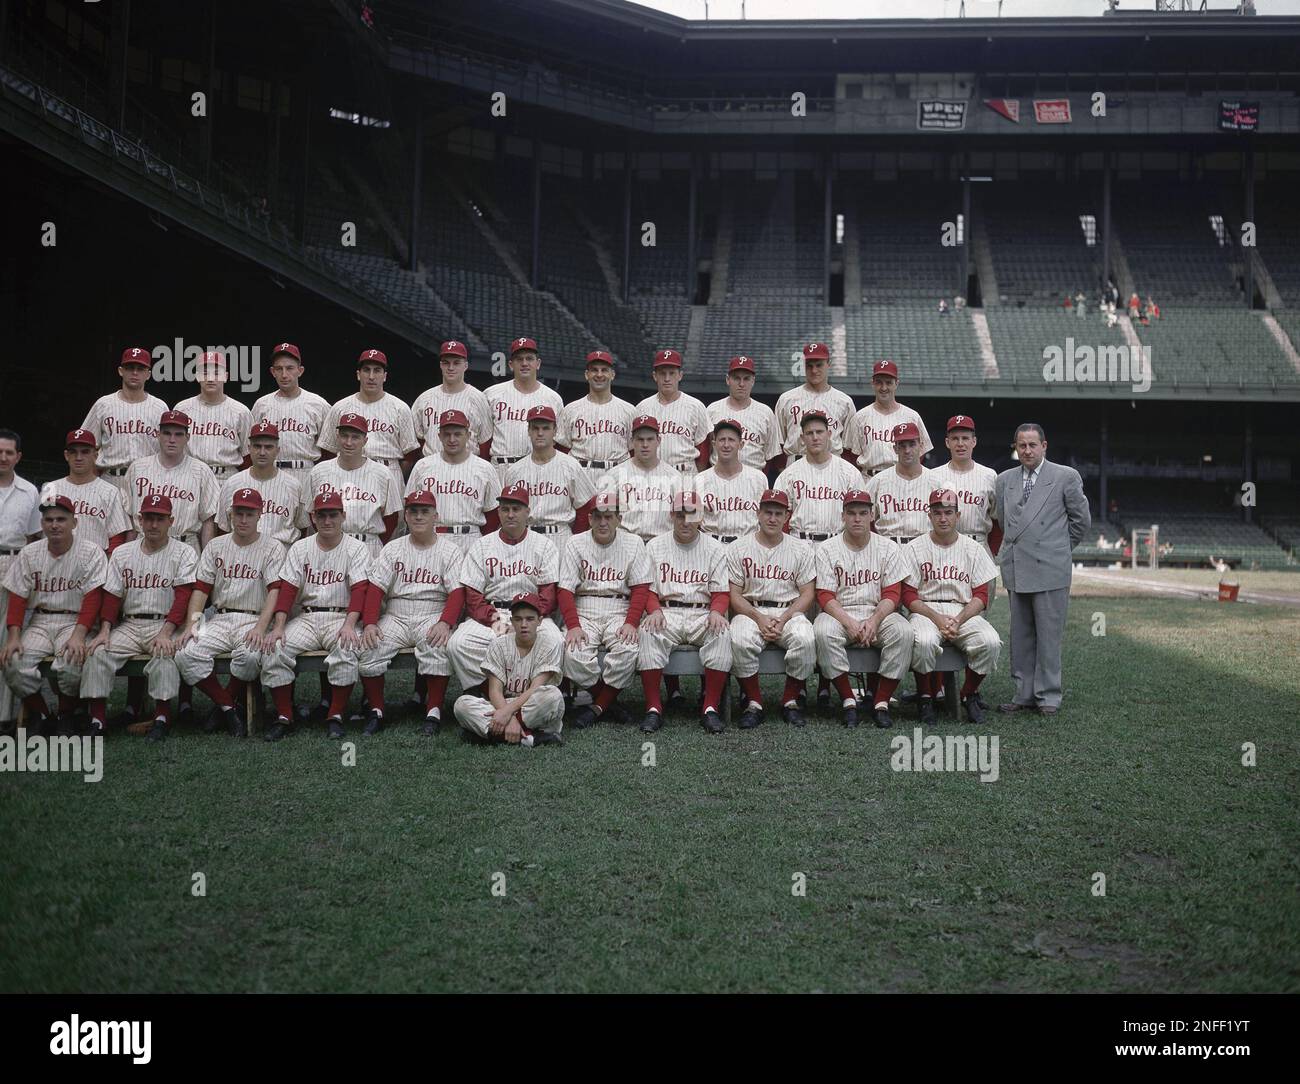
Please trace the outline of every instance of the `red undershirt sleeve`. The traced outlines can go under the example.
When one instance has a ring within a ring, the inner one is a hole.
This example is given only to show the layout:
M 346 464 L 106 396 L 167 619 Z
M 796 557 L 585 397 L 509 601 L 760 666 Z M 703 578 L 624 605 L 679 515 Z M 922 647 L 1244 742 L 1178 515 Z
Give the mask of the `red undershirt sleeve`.
M 96 587 L 86 593 L 81 605 L 76 623 L 88 630 L 94 625 L 103 602 L 104 593 L 102 587 Z M 21 617 L 17 623 L 21 625 Z
M 479 590 L 471 588 L 464 588 L 466 604 L 470 617 L 481 624 L 490 627 L 496 621 L 496 610 Z
M 166 616 L 166 621 L 172 624 L 174 628 L 180 628 L 184 625 L 190 597 L 196 585 L 192 584 L 177 584 L 174 590 L 173 604 Z
M 6 620 L 6 627 L 22 627 L 26 611 L 27 599 L 17 595 L 10 595 Z
M 992 554 L 996 556 L 998 554 L 1004 535 L 1002 527 L 999 521 L 994 520 L 992 528 L 989 533 L 988 538 L 989 548 Z
M 490 450 L 492 442 L 490 439 L 479 445 L 478 453 L 480 457 L 490 461 Z
M 707 470 L 710 464 L 711 448 L 711 443 L 708 437 L 696 446 L 697 452 L 696 464 L 699 471 Z
M 369 583 L 363 613 L 363 623 L 367 626 L 377 624 L 384 596 L 384 592 L 374 583 Z
M 581 627 L 576 607 L 576 601 L 573 592 L 566 589 L 558 589 L 557 594 L 558 607 L 565 623 L 566 628 L 570 630 L 577 629 Z
M 210 601 L 214 588 L 214 584 L 199 580 L 193 585 L 193 589 L 207 595 Z
M 914 587 L 905 581 L 901 581 L 896 585 L 891 585 L 891 587 L 898 587 L 901 591 L 901 600 L 903 605 L 909 607 L 920 598 L 919 591 Z
M 111 625 L 117 621 L 121 608 L 123 598 L 105 591 L 102 596 L 100 615 L 101 620 L 107 624 Z
M 109 544 L 106 552 L 110 554 L 120 545 L 126 541 L 129 532 L 121 532 L 115 535 L 109 540 Z
M 632 587 L 629 605 L 625 619 L 625 623 L 637 628 L 645 611 L 650 593 L 648 584 L 640 584 Z
M 903 581 L 898 582 L 884 587 L 881 592 L 882 599 L 889 599 L 897 606 L 903 602 Z M 913 594 L 915 597 L 915 592 L 913 589 Z
M 381 536 L 381 540 L 386 543 L 392 539 L 395 530 L 397 526 L 399 513 L 394 512 L 388 514 L 383 517 L 383 521 L 385 529 Z
M 647 590 L 645 608 L 647 614 L 656 613 L 661 609 L 659 598 L 655 592 L 649 589 L 647 584 Z
M 817 600 L 819 607 L 824 609 L 830 601 L 836 598 L 835 592 L 831 590 L 819 589 L 816 593 Z
M 499 529 L 500 525 L 498 513 L 496 509 L 485 512 L 485 523 L 480 529 L 482 535 L 488 535 Z
M 289 614 L 292 608 L 298 592 L 299 588 L 282 580 L 277 582 L 278 589 L 276 605 L 273 612 Z
M 725 616 L 729 607 L 730 601 L 730 596 L 729 592 L 713 592 L 711 596 L 710 609 Z
M 542 605 L 541 616 L 546 617 L 553 613 L 556 609 L 557 605 L 556 593 L 557 589 L 555 583 L 539 585 L 539 597 Z
M 584 532 L 589 529 L 589 515 L 595 503 L 595 497 L 576 509 L 573 530 L 575 534 Z
M 367 580 L 361 580 L 351 586 L 349 598 L 348 612 L 363 613 L 370 585 Z
M 973 597 L 979 599 L 982 603 L 986 611 L 989 604 L 989 584 L 985 583 L 973 589 L 972 593 Z
M 459 622 L 465 607 L 466 592 L 464 587 L 456 587 L 448 596 L 439 620 L 451 627 L 455 627 Z
M 772 480 L 775 481 L 775 479 L 785 468 L 787 464 L 787 455 L 782 452 L 768 461 L 768 466 L 772 473 Z

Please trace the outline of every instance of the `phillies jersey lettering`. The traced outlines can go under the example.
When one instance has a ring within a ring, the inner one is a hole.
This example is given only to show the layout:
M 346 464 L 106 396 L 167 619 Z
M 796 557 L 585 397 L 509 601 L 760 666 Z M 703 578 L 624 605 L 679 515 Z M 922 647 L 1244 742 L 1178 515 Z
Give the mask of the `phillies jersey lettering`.
M 167 613 L 172 608 L 175 586 L 194 582 L 197 568 L 197 557 L 192 547 L 174 538 L 168 538 L 165 546 L 151 554 L 145 548 L 145 539 L 139 538 L 117 547 L 109 558 L 104 591 L 122 599 L 122 616 L 129 617 L 139 614 Z
M 216 404 L 206 402 L 198 395 L 178 403 L 175 408 L 191 418 L 190 437 L 187 447 L 189 453 L 212 467 L 239 467 L 248 452 L 248 437 L 252 422 L 252 413 L 243 403 L 229 397 Z
M 339 608 L 345 610 L 349 607 L 351 587 L 368 579 L 369 551 L 361 540 L 344 535 L 332 549 L 326 549 L 320 545 L 318 536 L 314 535 L 292 544 L 285 558 L 280 578 L 287 585 L 297 588 L 295 607 Z
M 729 592 L 729 586 L 725 548 L 715 539 L 701 533 L 692 544 L 682 546 L 670 532 L 653 539 L 647 546 L 647 557 L 652 573 L 651 589 L 661 601 L 676 601 L 705 607 L 709 605 L 712 593 Z
M 101 469 L 128 467 L 136 459 L 149 455 L 157 449 L 158 424 L 161 416 L 168 408 L 162 400 L 149 394 L 141 402 L 128 402 L 122 398 L 120 392 L 115 392 L 97 399 L 80 427 L 94 434 L 100 447 L 96 465 Z
M 928 532 L 903 547 L 907 583 L 918 590 L 921 600 L 927 603 L 943 603 L 963 606 L 971 601 L 974 589 L 994 579 L 997 574 L 996 566 L 983 547 L 972 539 L 959 534 L 954 542 L 945 546 L 935 542 Z
M 778 476 L 773 488 L 786 492 L 791 498 L 790 530 L 814 534 L 835 534 L 842 526 L 843 495 L 848 489 L 861 487 L 861 474 L 840 457 L 834 456 L 819 464 L 814 464 L 805 457 L 799 458 Z
M 48 500 L 54 496 L 65 496 L 72 501 L 77 519 L 75 532 L 77 539 L 91 541 L 101 549 L 107 549 L 110 538 L 131 529 L 126 513 L 121 491 L 103 478 L 96 478 L 87 483 L 75 484 L 68 477 L 48 483 L 41 490 L 43 499 Z
M 264 535 L 248 545 L 240 545 L 232 535 L 220 535 L 204 549 L 200 557 L 196 578 L 198 582 L 210 585 L 209 602 L 214 607 L 260 612 L 270 588 L 278 579 L 285 552 L 278 542 Z
M 699 495 L 703 513 L 702 529 L 713 535 L 736 537 L 751 532 L 756 525 L 760 497 L 767 487 L 767 480 L 760 470 L 743 465 L 739 473 L 730 477 L 722 476 L 716 467 L 709 468 L 696 477 L 696 491 Z
M 320 456 L 319 436 L 330 407 L 326 400 L 315 393 L 301 389 L 296 396 L 286 397 L 278 391 L 259 398 L 251 409 L 254 423 L 266 420 L 276 425 L 279 435 L 277 461 L 314 463 Z
M 40 608 L 55 611 L 78 611 L 85 593 L 103 585 L 107 572 L 107 561 L 103 551 L 88 540 L 76 540 L 63 555 L 52 555 L 44 538 L 24 546 L 10 565 L 4 578 L 3 587 L 10 594 L 27 599 L 29 610 Z
M 508 601 L 519 594 L 536 592 L 541 585 L 557 583 L 560 562 L 556 550 L 550 539 L 529 530 L 521 540 L 511 543 L 498 530 L 477 540 L 463 556 L 460 573 L 460 585 L 479 591 L 489 601 Z
M 562 399 L 554 390 L 539 384 L 533 391 L 525 393 L 517 389 L 513 381 L 505 381 L 489 388 L 485 393 L 493 422 L 490 455 L 494 457 L 511 457 L 527 455 L 532 451 L 527 432 L 526 416 L 529 409 L 535 406 L 550 406 L 558 417 L 564 406 Z
M 639 538 L 624 531 L 617 532 L 612 542 L 603 546 L 597 543 L 591 532 L 587 531 L 573 537 L 567 546 L 561 559 L 558 586 L 575 594 L 580 604 L 584 596 L 592 594 L 607 595 L 613 593 L 627 599 L 633 586 L 650 583 L 651 575 L 645 545 Z
M 893 432 L 896 426 L 908 422 L 916 424 L 920 434 L 921 456 L 927 454 L 933 447 L 924 423 L 916 411 L 897 402 L 895 411 L 885 414 L 879 411 L 876 404 L 872 402 L 857 412 L 852 419 L 848 444 L 849 451 L 856 453 L 858 465 L 865 475 L 896 464 L 897 459 L 893 444 Z
M 741 589 L 745 598 L 756 605 L 788 606 L 796 600 L 803 585 L 813 582 L 816 576 L 814 552 L 811 543 L 786 534 L 775 547 L 767 547 L 756 533 L 737 540 L 727 548 L 728 572 L 731 586 Z
M 896 467 L 890 467 L 870 478 L 864 488 L 873 498 L 877 512 L 875 531 L 884 535 L 911 539 L 929 530 L 928 507 L 929 494 L 935 487 L 931 472 L 923 466 L 916 478 L 908 479 L 901 476 Z
M 830 453 L 838 457 L 843 450 L 846 431 L 855 409 L 852 399 L 842 391 L 831 387 L 817 393 L 803 385 L 783 393 L 779 398 L 774 412 L 783 449 L 790 456 L 803 455 L 805 451 L 800 422 L 805 413 L 820 411 L 826 415 L 830 436 Z
M 905 572 L 899 567 L 901 547 L 892 540 L 873 533 L 861 549 L 854 549 L 842 533 L 818 545 L 816 554 L 817 564 L 816 589 L 832 591 L 843 606 L 851 608 L 874 608 L 880 601 L 882 589 L 902 580 Z

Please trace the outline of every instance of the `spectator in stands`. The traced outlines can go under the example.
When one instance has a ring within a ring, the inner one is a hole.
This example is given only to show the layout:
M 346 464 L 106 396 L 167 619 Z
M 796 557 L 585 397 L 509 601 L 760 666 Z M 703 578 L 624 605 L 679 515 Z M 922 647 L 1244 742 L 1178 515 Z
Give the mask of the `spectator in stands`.
M 1104 531 L 1100 533 L 1096 543 L 1096 548 L 1105 551 L 1112 548 L 1112 544 L 1106 537 Z
M 1071 295 L 1067 293 L 1062 306 L 1067 310 L 1073 309 L 1073 300 Z
M 1154 302 L 1152 297 L 1148 294 L 1144 311 L 1144 324 L 1151 320 L 1160 318 L 1160 312 L 1159 308 Z
M 1106 290 L 1107 300 L 1109 301 L 1113 311 L 1118 305 L 1120 295 L 1116 285 L 1112 279 L 1107 279 Z
M 1140 302 L 1138 295 L 1134 291 L 1129 298 L 1127 306 L 1130 319 L 1135 319 L 1139 318 Z
M 1115 302 L 1107 302 L 1105 306 L 1104 318 L 1107 328 L 1112 328 L 1118 323 Z
M 1075 295 L 1074 302 L 1077 317 L 1081 319 L 1086 318 L 1087 298 L 1083 291 L 1079 290 Z
M 966 300 L 964 296 L 957 295 L 954 299 L 954 308 L 957 312 L 963 310 L 966 306 Z
M 946 298 L 940 298 L 938 305 L 939 316 L 947 316 L 951 315 L 949 306 Z

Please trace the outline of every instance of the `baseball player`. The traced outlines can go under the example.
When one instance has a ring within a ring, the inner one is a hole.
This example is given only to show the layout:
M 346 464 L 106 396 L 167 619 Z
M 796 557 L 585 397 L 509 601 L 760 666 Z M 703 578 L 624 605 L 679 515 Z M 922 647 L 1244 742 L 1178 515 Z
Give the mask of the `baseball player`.
M 716 424 L 726 419 L 740 424 L 741 439 L 740 461 L 746 466 L 764 472 L 781 453 L 781 443 L 775 416 L 771 407 L 752 398 L 752 391 L 756 378 L 755 361 L 746 354 L 730 358 L 726 380 L 730 395 L 707 405 L 707 413 L 716 430 Z M 711 459 L 716 466 L 718 460 L 716 438 Z
M 529 511 L 530 531 L 548 536 L 560 557 L 573 534 L 588 530 L 588 517 L 596 491 L 589 472 L 569 455 L 557 451 L 555 447 L 556 415 L 550 406 L 535 406 L 529 409 L 527 421 L 529 438 L 532 448 L 531 454 L 507 468 L 505 482 L 507 488 L 520 482 L 526 485 L 530 496 Z
M 492 417 L 486 396 L 478 389 L 466 383 L 465 377 L 468 369 L 468 350 L 465 343 L 455 340 L 442 342 L 439 351 L 439 362 L 443 377 L 443 383 L 423 392 L 412 404 L 413 426 L 416 439 L 421 443 L 422 455 L 436 455 L 441 446 L 438 440 L 439 418 L 449 410 L 457 411 L 468 419 L 470 424 L 470 447 L 476 449 L 491 436 Z
M 680 645 L 697 646 L 705 670 L 702 704 L 702 727 L 712 735 L 725 730 L 718 709 L 732 661 L 732 647 L 727 612 L 730 595 L 725 547 L 700 531 L 701 515 L 700 502 L 694 491 L 686 490 L 672 495 L 671 530 L 648 543 L 647 557 L 651 567 L 651 592 L 647 600 L 647 613 L 640 626 L 639 660 L 646 710 L 641 730 L 651 734 L 661 728 L 663 709 L 658 685 L 673 648 Z
M 300 535 L 300 518 L 302 514 L 302 487 L 298 478 L 276 466 L 279 456 L 279 432 L 274 423 L 264 419 L 252 425 L 249 435 L 251 465 L 228 478 L 222 485 L 219 497 L 216 525 L 223 533 L 231 531 L 231 513 L 234 495 L 242 491 L 257 492 L 263 499 L 262 516 L 257 528 L 259 534 L 272 539 L 287 549 Z
M 639 625 L 645 610 L 651 577 L 644 542 L 626 531 L 620 531 L 620 515 L 617 493 L 599 493 L 591 512 L 591 530 L 574 536 L 561 557 L 557 596 L 559 608 L 566 625 L 564 673 L 577 687 L 591 690 L 592 704 L 579 710 L 572 722 L 580 729 L 591 725 L 609 711 L 620 691 L 632 683 L 639 651 Z M 606 651 L 602 668 L 597 653 L 600 648 Z
M 126 511 L 134 526 L 146 499 L 154 496 L 167 497 L 172 505 L 170 533 L 193 548 L 196 553 L 214 537 L 216 529 L 214 519 L 218 508 L 219 486 L 211 468 L 197 458 L 187 454 L 190 418 L 181 411 L 165 411 L 158 421 L 157 453 L 137 459 L 130 465 L 126 478 Z
M 649 416 L 658 420 L 661 443 L 658 456 L 668 466 L 686 475 L 692 476 L 709 465 L 709 437 L 712 427 L 707 409 L 701 401 L 678 390 L 682 373 L 682 357 L 677 350 L 663 349 L 654 354 L 652 373 L 658 389 L 657 394 L 643 399 L 635 408 L 638 416 Z
M 408 496 L 417 489 L 427 489 L 435 494 L 437 505 L 437 533 L 448 535 L 451 542 L 463 552 L 469 549 L 480 537 L 497 529 L 497 496 L 500 486 L 498 471 L 486 460 L 473 454 L 470 443 L 471 424 L 465 413 L 452 409 L 444 412 L 439 418 L 438 435 L 441 451 L 418 461 L 410 474 L 406 490 Z
M 589 389 L 586 396 L 564 406 L 559 415 L 556 443 L 571 455 L 588 473 L 594 486 L 606 472 L 628 459 L 632 420 L 638 412 L 631 404 L 613 395 L 611 389 L 615 374 L 614 359 L 606 351 L 596 350 L 586 355 L 585 374 Z
M 493 423 L 490 435 L 480 446 L 479 453 L 497 468 L 499 479 L 504 480 L 507 468 L 528 454 L 529 449 L 526 416 L 532 406 L 549 406 L 558 413 L 564 406 L 559 394 L 539 383 L 538 374 L 541 364 L 537 344 L 533 338 L 523 336 L 511 341 L 509 363 L 513 379 L 491 386 L 485 393 Z
M 92 540 L 99 548 L 109 551 L 126 540 L 131 527 L 127 518 L 121 489 L 97 475 L 95 463 L 98 452 L 94 436 L 89 430 L 79 429 L 67 433 L 64 456 L 69 472 L 65 478 L 49 482 L 42 488 L 47 503 L 51 495 L 65 495 L 71 500 L 77 517 L 77 535 L 80 540 Z
M 973 460 L 973 452 L 977 443 L 974 422 L 970 416 L 959 414 L 947 419 L 945 444 L 950 454 L 949 462 L 928 470 L 935 488 L 957 492 L 960 510 L 958 528 L 963 536 L 971 538 L 985 547 L 990 554 L 996 556 L 1003 536 L 996 505 L 996 471 Z
M 308 473 L 320 458 L 319 438 L 325 419 L 329 412 L 329 403 L 319 395 L 301 388 L 300 381 L 304 368 L 300 350 L 294 343 L 282 342 L 273 347 L 270 370 L 278 389 L 258 399 L 252 409 L 252 422 L 269 421 L 279 433 L 278 457 L 274 465 L 279 470 L 287 472 L 301 483 L 305 482 Z
M 860 487 L 860 474 L 840 457 L 831 453 L 831 422 L 823 412 L 811 409 L 802 412 L 799 419 L 803 455 L 780 473 L 772 487 L 789 495 L 791 502 L 790 531 L 806 541 L 823 542 L 840 530 L 843 498 L 847 490 Z
M 248 436 L 252 421 L 251 411 L 242 403 L 227 396 L 224 389 L 228 374 L 226 358 L 221 352 L 207 351 L 200 358 L 198 372 L 200 394 L 177 403 L 174 410 L 188 415 L 191 421 L 188 453 L 210 466 L 219 483 L 223 482 L 243 467 L 248 459 Z
M 745 429 L 737 419 L 725 418 L 717 421 L 713 428 L 714 465 L 697 476 L 695 489 L 699 495 L 703 512 L 702 530 L 726 545 L 753 531 L 758 518 L 760 497 L 767 488 L 766 478 L 759 469 L 744 464 L 741 460 Z
M 383 351 L 371 348 L 362 352 L 357 359 L 358 391 L 332 405 L 320 432 L 319 443 L 322 450 L 338 454 L 341 450 L 337 434 L 342 415 L 356 415 L 366 420 L 368 437 L 364 451 L 366 457 L 386 467 L 394 479 L 396 491 L 400 496 L 404 482 L 404 470 L 409 471 L 420 445 L 415 436 L 413 418 L 410 406 L 402 400 L 385 392 L 384 387 L 388 373 L 388 359 Z M 395 510 L 400 510 L 400 500 Z
M 25 704 L 33 734 L 48 736 L 51 724 L 41 688 L 40 664 L 46 656 L 55 655 L 51 670 L 58 692 L 58 713 L 61 730 L 67 729 L 78 698 L 81 673 L 87 650 L 86 636 L 97 619 L 107 563 L 103 550 L 90 541 L 75 539 L 76 516 L 69 498 L 57 495 L 39 509 L 43 538 L 25 545 L 5 572 L 4 586 L 7 597 L 5 644 L 0 651 L 0 663 L 8 689 Z M 24 630 L 24 619 L 31 616 Z
M 149 694 L 155 701 L 155 715 L 151 723 L 134 723 L 127 730 L 134 734 L 145 730 L 150 741 L 163 741 L 171 722 L 171 700 L 181 688 L 172 634 L 183 625 L 196 576 L 197 556 L 193 548 L 171 535 L 172 501 L 166 496 L 145 497 L 139 515 L 141 537 L 117 547 L 109 557 L 100 612 L 101 628 L 89 645 L 81 677 L 80 692 L 89 702 L 92 728 L 101 733 L 106 727 L 106 700 L 112 690 L 114 676 L 130 658 L 141 653 L 152 656 L 144 668 Z
M 4 583 L 5 574 L 25 545 L 41 537 L 41 497 L 34 485 L 17 474 L 15 468 L 22 458 L 20 435 L 12 430 L 0 428 L 0 621 L 4 616 L 8 603 Z M 0 734 L 12 730 L 15 713 L 9 686 L 0 681 Z
M 858 726 L 857 701 L 848 678 L 849 662 L 847 652 L 848 646 L 879 647 L 879 668 L 872 684 L 870 711 L 877 727 L 892 727 L 888 704 L 911 661 L 914 634 L 906 617 L 900 614 L 903 570 L 899 545 L 871 530 L 875 512 L 870 493 L 855 488 L 844 495 L 841 533 L 816 547 L 818 615 L 813 623 L 818 666 L 841 697 L 843 725 L 850 728 Z
M 932 450 L 932 444 L 920 414 L 895 400 L 899 374 L 897 364 L 890 360 L 881 360 L 874 363 L 872 381 L 875 399 L 856 413 L 851 422 L 847 447 L 854 455 L 865 480 L 894 464 L 897 459 L 893 444 L 893 432 L 898 425 L 909 422 L 917 427 L 921 447 L 918 461 Z
M 965 655 L 967 664 L 959 698 L 971 723 L 982 724 L 985 716 L 974 696 L 983 678 L 995 668 L 1001 647 L 999 634 L 981 614 L 987 607 L 988 587 L 998 571 L 984 547 L 958 532 L 959 502 L 953 490 L 936 490 L 928 496 L 930 530 L 901 549 L 906 574 L 902 588 L 902 602 L 910 611 L 910 622 L 915 636 L 911 664 L 914 670 L 935 680 L 939 676 L 933 672 L 944 642 L 951 642 Z M 921 689 L 920 722 L 934 724 L 933 697 L 938 695 L 938 682 L 932 679 L 928 695 Z
M 318 464 L 311 471 L 303 491 L 299 525 L 305 528 L 314 520 L 311 516 L 317 496 L 332 491 L 340 495 L 345 513 L 342 529 L 350 537 L 363 543 L 371 556 L 376 556 L 395 531 L 402 502 L 400 481 L 386 464 L 367 455 L 370 421 L 359 413 L 343 413 L 334 420 L 332 450 L 337 449 L 337 457 Z
M 215 705 L 203 727 L 210 734 L 224 725 L 234 737 L 247 737 L 247 720 L 241 705 L 248 685 L 258 678 L 278 595 L 277 582 L 286 551 L 277 540 L 260 532 L 259 526 L 264 517 L 265 497 L 254 488 L 240 488 L 232 494 L 228 517 L 232 532 L 217 537 L 201 554 L 181 635 L 177 639 L 176 665 L 184 682 L 203 691 Z M 224 688 L 213 673 L 215 656 L 230 653 L 229 683 Z M 202 616 L 210 600 L 214 612 L 206 620 Z
M 621 528 L 638 536 L 645 542 L 671 530 L 671 508 L 674 495 L 682 489 L 683 481 L 681 473 L 661 462 L 659 457 L 660 437 L 658 420 L 648 415 L 640 415 L 632 421 L 631 458 L 612 470 L 601 483 L 602 491 L 616 494 L 622 514 Z
M 805 383 L 782 394 L 778 399 L 775 409 L 776 420 L 783 453 L 789 459 L 805 454 L 801 419 L 809 412 L 821 413 L 829 430 L 828 453 L 835 458 L 843 455 L 848 426 L 856 411 L 851 397 L 831 385 L 829 381 L 829 348 L 825 343 L 815 342 L 803 346 Z
M 510 601 L 509 633 L 495 637 L 486 652 L 482 666 L 486 679 L 486 698 L 468 694 L 460 696 L 453 707 L 457 719 L 467 732 L 480 738 L 531 747 L 536 744 L 560 744 L 565 700 L 558 687 L 564 648 L 562 637 L 552 622 L 542 620 L 541 603 L 536 595 L 523 594 Z
M 767 644 L 779 644 L 785 651 L 786 684 L 782 695 L 782 718 L 796 728 L 806 725 L 797 700 L 816 665 L 813 627 L 807 615 L 813 602 L 816 571 L 813 545 L 784 532 L 790 512 L 790 497 L 780 490 L 767 490 L 761 495 L 757 531 L 742 538 L 726 548 L 732 616 L 730 629 L 734 669 L 748 702 L 738 725 L 747 730 L 760 724 L 764 708 L 758 675 L 759 654 Z
M 872 497 L 876 512 L 875 531 L 903 545 L 927 531 L 929 527 L 927 512 L 929 492 L 934 488 L 931 472 L 920 463 L 922 442 L 921 434 L 914 422 L 904 422 L 895 427 L 891 439 L 897 462 L 874 474 L 866 483 L 865 489 Z
M 547 537 L 528 530 L 530 496 L 526 485 L 520 481 L 502 491 L 497 502 L 501 529 L 481 538 L 465 555 L 461 564 L 459 587 L 449 598 L 441 620 L 454 629 L 447 650 L 456 677 L 462 689 L 468 691 L 484 682 L 483 661 L 491 641 L 510 632 L 509 602 L 520 594 L 536 595 L 543 618 L 555 610 L 559 561 L 554 547 Z M 466 611 L 469 619 L 458 625 L 462 610 Z
M 328 651 L 326 662 L 331 699 L 325 712 L 330 739 L 344 737 L 342 717 L 357 677 L 357 657 L 362 645 L 358 629 L 368 589 L 369 550 L 359 539 L 344 534 L 344 499 L 338 491 L 326 490 L 314 495 L 311 516 L 315 534 L 299 540 L 289 549 L 281 568 L 272 629 L 268 634 L 261 681 L 271 692 L 278 718 L 265 735 L 266 742 L 277 742 L 294 731 L 293 690 L 297 657 L 306 650 Z M 287 617 L 296 604 L 297 613 L 291 620 Z
M 127 470 L 136 459 L 149 456 L 157 449 L 158 418 L 169 409 L 164 401 L 144 391 L 151 372 L 152 359 L 148 350 L 132 346 L 122 352 L 117 370 L 122 384 L 118 390 L 100 398 L 94 403 L 80 427 L 93 435 L 99 448 L 98 465 L 100 474 L 125 493 Z
M 384 725 L 384 673 L 399 650 L 413 648 L 419 674 L 426 676 L 424 735 L 431 736 L 439 729 L 445 693 L 451 671 L 447 650 L 452 628 L 431 616 L 442 612 L 449 594 L 458 584 L 463 552 L 449 540 L 440 540 L 435 532 L 436 500 L 430 489 L 416 489 L 405 497 L 405 520 L 409 533 L 388 543 L 370 567 L 359 670 L 369 710 L 365 734 L 376 734 Z

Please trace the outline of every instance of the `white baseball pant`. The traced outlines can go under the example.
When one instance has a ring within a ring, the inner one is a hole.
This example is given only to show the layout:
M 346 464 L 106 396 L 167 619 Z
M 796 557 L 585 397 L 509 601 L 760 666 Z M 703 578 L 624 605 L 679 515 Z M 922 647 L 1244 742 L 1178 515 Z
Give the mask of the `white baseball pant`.
M 564 698 L 558 687 L 547 685 L 536 689 L 519 713 L 527 729 L 559 734 L 563 728 Z M 490 701 L 485 698 L 468 695 L 463 695 L 456 700 L 453 710 L 458 721 L 463 728 L 483 738 L 488 737 L 495 709 Z
M 803 613 L 791 617 L 784 626 L 779 643 L 785 650 L 785 672 L 789 677 L 802 681 L 811 676 L 816 664 L 816 651 L 813 625 Z M 731 620 L 730 633 L 735 676 L 742 679 L 754 676 L 758 672 L 760 652 L 769 645 L 763 638 L 756 622 L 746 615 L 737 615 Z M 760 605 L 755 607 L 763 616 L 779 618 L 788 607 Z
M 586 598 L 579 596 L 577 603 L 580 625 L 587 638 L 585 646 L 565 649 L 564 675 L 581 688 L 589 688 L 599 680 L 611 688 L 620 690 L 630 686 L 637 670 L 639 640 L 628 645 L 616 635 L 626 622 L 628 600 L 623 598 Z M 602 647 L 606 652 L 602 668 L 597 653 Z
M 300 614 L 286 623 L 283 640 L 277 643 L 275 650 L 265 655 L 262 665 L 262 684 L 269 689 L 294 683 L 296 658 L 305 651 L 320 650 L 329 652 L 326 658 L 328 682 L 336 687 L 354 684 L 358 676 L 357 654 L 339 646 L 338 637 L 346 618 L 345 613 L 318 612 Z
M 665 627 L 662 632 L 648 631 L 643 624 L 640 631 L 639 668 L 661 670 L 665 667 L 675 646 L 696 646 L 698 650 L 704 668 L 729 672 L 733 664 L 730 629 L 714 634 L 707 627 L 709 609 L 706 605 L 694 608 L 664 607 Z
M 164 622 L 159 620 L 141 620 L 128 617 L 112 629 L 109 643 L 97 650 L 87 658 L 81 676 L 80 695 L 87 698 L 106 698 L 110 696 L 115 675 L 134 655 L 150 655 L 153 640 L 162 631 Z M 143 669 L 148 681 L 148 694 L 158 701 L 169 701 L 179 693 L 180 679 L 175 658 L 156 657 L 150 659 Z
M 1000 653 L 1001 643 L 998 633 L 988 621 L 979 614 L 963 622 L 953 643 L 964 654 L 968 667 L 978 674 L 986 675 L 994 671 Z M 910 667 L 920 673 L 928 673 L 934 670 L 944 643 L 937 627 L 929 618 L 913 613 L 909 619 L 915 637 Z M 956 615 L 963 607 L 959 603 L 928 603 L 931 608 L 944 615 Z
M 213 674 L 215 657 L 227 653 L 231 655 L 229 668 L 232 676 L 245 682 L 256 681 L 262 665 L 262 653 L 250 648 L 244 641 L 245 635 L 257 624 L 258 616 L 250 613 L 215 613 L 209 618 L 203 618 L 195 636 L 174 657 L 182 680 L 188 685 L 193 686 Z
M 885 678 L 899 680 L 904 676 L 911 662 L 914 634 L 908 619 L 893 611 L 882 621 L 871 646 L 878 647 L 880 654 L 878 673 Z M 829 680 L 849 672 L 848 645 L 847 632 L 838 620 L 823 610 L 813 622 L 818 666 Z M 874 610 L 874 606 L 846 607 L 851 616 L 864 622 Z
M 7 686 L 20 699 L 38 691 L 41 686 L 40 664 L 45 657 L 54 655 L 51 671 L 55 676 L 58 690 L 66 696 L 78 696 L 82 671 L 80 667 L 66 662 L 59 654 L 76 628 L 75 619 L 72 615 L 35 613 L 22 634 L 20 651 L 5 668 L 4 675 Z
M 488 648 L 498 635 L 489 627 L 472 618 L 468 617 L 455 628 L 448 643 L 446 651 L 450 661 L 452 671 L 462 689 L 469 689 L 484 682 L 483 665 Z M 510 617 L 509 611 L 500 608 L 496 611 L 497 621 L 502 621 L 509 625 Z
M 418 615 L 414 612 L 403 614 L 390 611 L 382 615 L 378 623 L 382 638 L 377 647 L 361 652 L 358 667 L 361 677 L 372 677 L 384 674 L 392 660 L 400 650 L 409 648 L 414 650 L 418 673 L 423 675 L 448 676 L 451 672 L 447 648 L 430 646 L 427 639 L 427 631 L 437 620 L 437 614 L 426 611 Z M 425 610 L 421 604 L 416 603 L 414 609 Z

